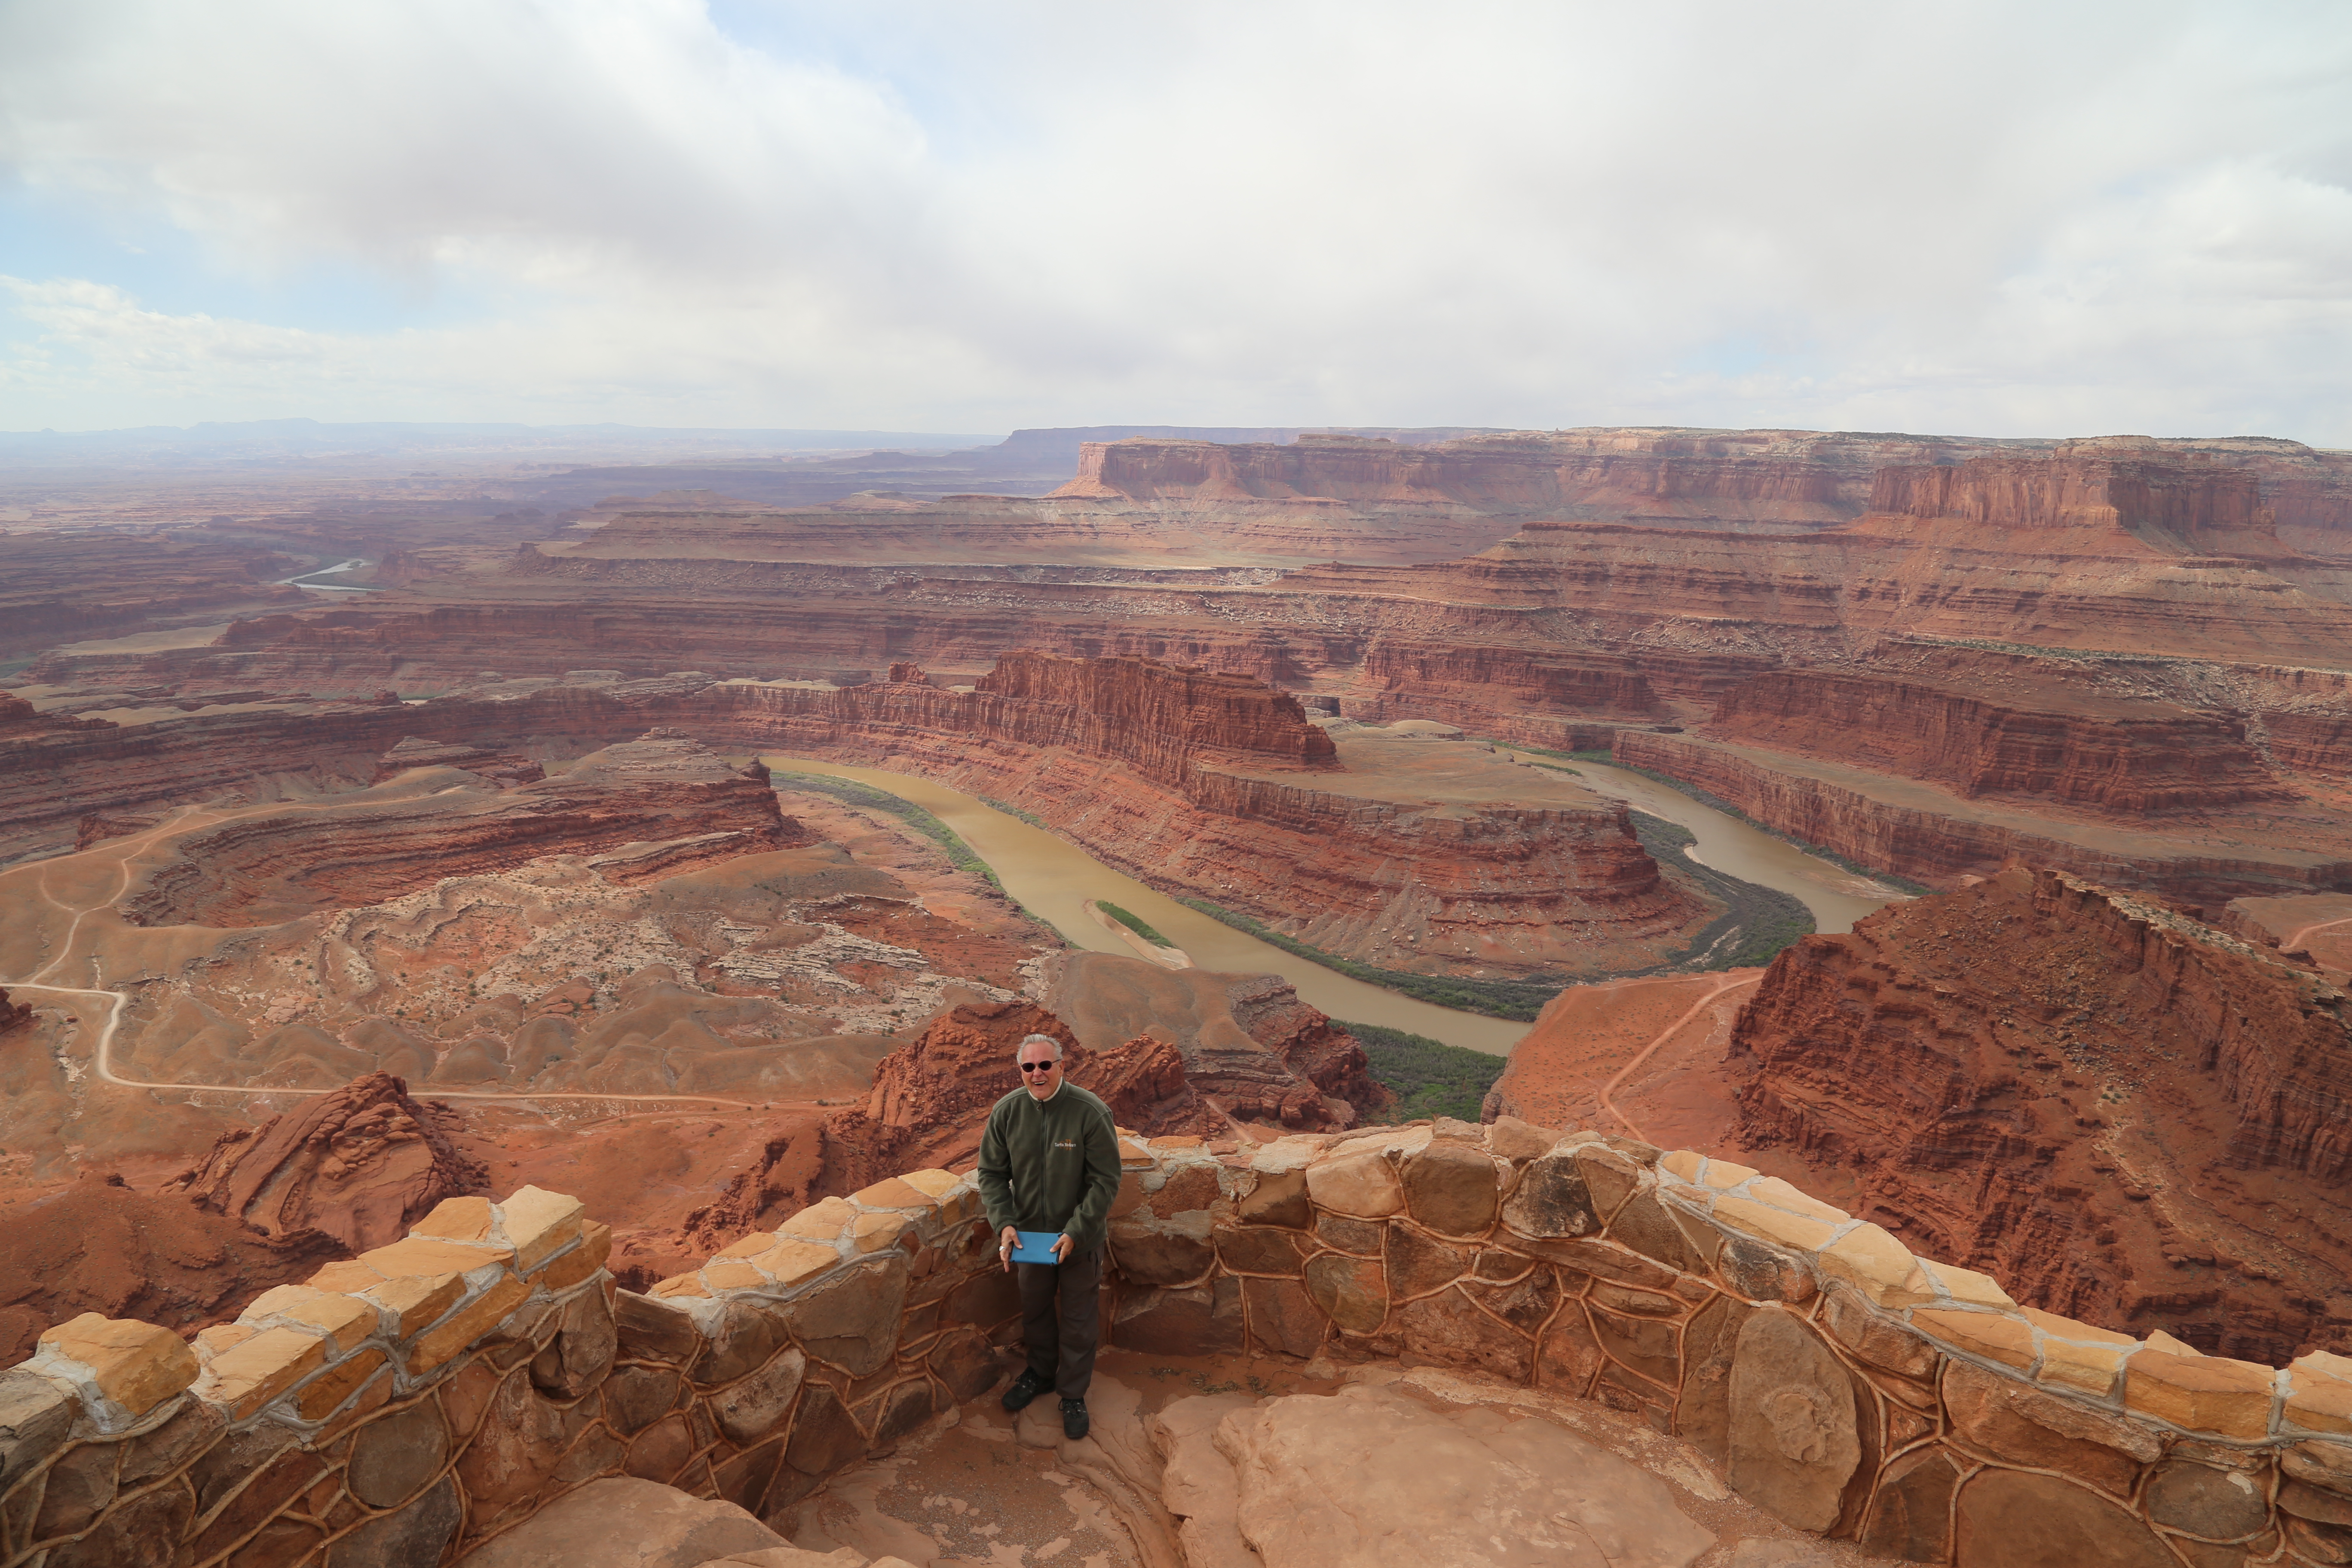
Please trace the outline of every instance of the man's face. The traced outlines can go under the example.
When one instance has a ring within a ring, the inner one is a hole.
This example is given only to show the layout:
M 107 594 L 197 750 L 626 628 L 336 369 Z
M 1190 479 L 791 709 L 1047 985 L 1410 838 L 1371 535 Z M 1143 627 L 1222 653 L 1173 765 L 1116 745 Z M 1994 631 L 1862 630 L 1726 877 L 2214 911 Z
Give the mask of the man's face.
M 1018 1059 L 1024 1085 L 1034 1099 L 1044 1100 L 1052 1096 L 1061 1080 L 1061 1068 L 1050 1045 L 1032 1043 L 1022 1047 Z

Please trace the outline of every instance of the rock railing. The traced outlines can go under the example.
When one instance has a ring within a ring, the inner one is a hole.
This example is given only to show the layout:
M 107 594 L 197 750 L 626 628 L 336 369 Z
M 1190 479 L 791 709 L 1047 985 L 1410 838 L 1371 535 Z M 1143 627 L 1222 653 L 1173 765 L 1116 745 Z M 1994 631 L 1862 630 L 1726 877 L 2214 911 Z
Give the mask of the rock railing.
M 1125 1137 L 1105 1318 L 1112 1343 L 1152 1353 L 1413 1358 L 1603 1402 L 1706 1451 L 1740 1493 L 1792 1524 L 1887 1556 L 1977 1568 L 2064 1562 L 2161 1565 L 2352 1560 L 2352 1360 L 2312 1353 L 2284 1371 L 2200 1354 L 2158 1332 L 2143 1342 L 2016 1305 L 1987 1277 L 1913 1256 L 1889 1234 L 1739 1164 L 1583 1132 L 1561 1136 L 1507 1119 L 1486 1130 L 1454 1121 L 1237 1147 Z M 616 1290 L 604 1265 L 610 1237 L 571 1199 L 525 1187 L 504 1201 L 450 1199 L 403 1240 L 271 1292 L 190 1345 L 163 1328 L 87 1316 L 48 1331 L 35 1359 L 0 1377 L 0 1563 L 68 1568 L 88 1564 L 345 1568 L 445 1562 L 596 1476 L 633 1474 L 770 1514 L 999 1381 L 1018 1320 L 970 1177 L 922 1170 L 817 1205 L 642 1295 Z

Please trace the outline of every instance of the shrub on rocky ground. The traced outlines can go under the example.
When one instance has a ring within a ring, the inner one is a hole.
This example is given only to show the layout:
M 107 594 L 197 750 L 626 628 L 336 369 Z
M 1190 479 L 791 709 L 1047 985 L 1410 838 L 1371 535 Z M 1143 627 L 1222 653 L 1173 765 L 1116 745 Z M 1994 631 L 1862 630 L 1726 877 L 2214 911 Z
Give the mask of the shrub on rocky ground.
M 1394 1123 L 1446 1115 L 1472 1122 L 1479 1120 L 1483 1100 L 1507 1063 L 1507 1058 L 1447 1045 L 1433 1038 L 1390 1027 L 1357 1023 L 1339 1025 L 1362 1043 L 1373 1079 L 1392 1091 L 1395 1100 L 1379 1120 Z

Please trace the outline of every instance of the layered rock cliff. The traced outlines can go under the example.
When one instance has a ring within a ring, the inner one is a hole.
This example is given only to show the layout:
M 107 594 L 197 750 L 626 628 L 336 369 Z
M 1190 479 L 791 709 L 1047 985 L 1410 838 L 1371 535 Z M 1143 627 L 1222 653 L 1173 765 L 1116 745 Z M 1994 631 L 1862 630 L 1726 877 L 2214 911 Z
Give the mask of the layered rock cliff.
M 1953 894 L 1890 907 L 1845 935 L 1809 937 L 1777 959 L 1735 1026 L 1731 1051 L 1745 1139 L 1795 1153 L 1830 1184 L 1850 1175 L 1864 1212 L 1920 1248 L 2000 1273 L 2021 1301 L 2118 1327 L 2161 1328 L 2204 1348 L 2281 1362 L 2303 1343 L 2352 1343 L 2352 1211 L 2343 1189 L 2352 1167 L 2352 1047 L 2343 992 L 2318 975 L 2157 905 L 2054 871 L 2011 871 Z
M 1619 804 L 1588 798 L 1579 805 L 1452 805 L 1405 786 L 1385 791 L 1313 782 L 1331 770 L 1319 747 L 1284 730 L 1280 749 L 1241 752 L 1230 746 L 1171 779 L 1162 758 L 1192 755 L 1199 741 L 1247 739 L 1252 731 L 1209 727 L 1157 742 L 1137 769 L 1115 748 L 1118 735 L 1072 703 L 1030 703 L 990 691 L 944 692 L 925 683 L 903 681 L 835 690 L 811 687 L 732 687 L 739 724 L 775 747 L 919 773 L 1011 802 L 1071 836 L 1103 859 L 1160 885 L 1207 897 L 1341 954 L 1396 967 L 1589 973 L 1657 963 L 1706 914 L 1696 900 L 1660 877 Z M 1304 726 L 1294 701 L 1282 699 L 1282 723 Z
M 380 1071 L 305 1101 L 254 1129 L 238 1129 L 223 1135 L 209 1152 L 166 1187 L 209 1213 L 226 1215 L 275 1238 L 322 1232 L 353 1253 L 391 1244 L 445 1198 L 488 1190 L 487 1170 L 460 1152 L 452 1137 L 459 1120 L 446 1106 L 423 1104 L 411 1098 L 404 1079 Z
M 1086 1043 L 1103 1052 L 1148 1034 L 1171 1042 L 1188 1081 L 1213 1108 L 1239 1121 L 1297 1129 L 1348 1124 L 1389 1104 L 1390 1093 L 1372 1080 L 1360 1043 L 1320 1011 L 1302 1002 L 1291 984 L 1274 974 L 1232 974 L 1197 969 L 1172 971 L 1117 954 L 1074 951 L 1050 956 L 1040 971 L 1046 1005 Z
M 453 875 L 496 871 L 548 855 L 591 854 L 635 844 L 673 846 L 641 869 L 667 875 L 699 858 L 807 844 L 814 837 L 779 810 L 764 768 L 733 769 L 690 739 L 651 737 L 595 751 L 556 777 L 507 791 L 484 789 L 405 797 L 396 793 L 245 818 L 176 844 L 173 857 L 120 905 L 126 916 L 140 924 L 268 925 L 315 910 L 376 903 Z M 630 867 L 614 867 L 612 879 L 629 880 Z
M 1983 531 L 1977 542 L 1992 547 L 2001 532 L 2041 536 L 2045 547 L 2062 547 L 2067 534 L 2084 535 L 2084 543 L 2136 542 L 2180 553 L 2286 554 L 2275 537 L 2275 516 L 2262 505 L 2259 475 L 2197 452 L 2115 454 L 2099 442 L 2065 443 L 2048 457 L 1979 457 L 1951 466 L 1896 466 L 1880 469 L 1874 478 L 1870 514 L 1916 520 L 1956 520 Z M 2011 542 L 2012 547 L 2036 548 L 2030 539 Z
M 1250 766 L 1331 770 L 1339 766 L 1330 737 L 1307 722 L 1299 700 L 1248 675 L 1171 666 L 1143 658 L 1060 659 L 1027 650 L 1001 655 L 994 668 L 976 682 L 977 691 L 1009 700 L 1029 720 L 1020 727 L 1034 735 L 1034 716 L 1049 710 L 1062 726 L 1053 742 L 1097 755 L 1117 757 L 1150 778 L 1178 784 L 1194 762 L 1225 761 Z M 1014 727 L 991 716 L 988 733 Z
M 1181 1055 L 1171 1041 L 1139 1037 L 1109 1049 L 1088 1051 L 1055 1014 L 1030 1001 L 962 1005 L 934 1019 L 916 1040 L 885 1057 L 876 1068 L 874 1089 L 862 1105 L 833 1113 L 824 1122 L 823 1194 L 848 1194 L 903 1167 L 908 1157 L 964 1165 L 974 1159 L 989 1110 L 1015 1086 L 1012 1064 L 1025 1036 L 1041 1033 L 1059 1042 L 1066 1078 L 1106 1100 L 1119 1124 L 1151 1134 L 1201 1134 L 1223 1130 L 1226 1119 L 1203 1103 L 1187 1077 Z
M 2189 711 L 2163 702 L 2125 702 L 2075 691 L 2004 700 L 1976 687 L 1874 674 L 1804 668 L 1758 674 L 1723 693 L 1709 733 L 1747 744 L 1811 754 L 1895 775 L 1948 783 L 1965 799 L 1990 795 L 2038 797 L 2139 817 L 2154 813 L 2202 810 L 2291 796 L 2248 743 L 2244 721 L 2224 714 Z
M 0 533 L 0 657 L 16 656 L 81 639 L 118 637 L 156 626 L 184 624 L 226 609 L 303 602 L 299 589 L 273 585 L 272 580 L 298 568 L 292 558 L 249 544 L 143 538 L 108 530 Z
M 1354 507 L 1415 506 L 1500 514 L 1595 519 L 1653 518 L 1701 526 L 1819 527 L 1850 519 L 1864 510 L 1872 468 L 1880 462 L 1930 459 L 1990 444 L 1780 431 L 1605 429 L 1471 436 L 1414 447 L 1356 436 L 1305 434 L 1284 445 L 1150 439 L 1084 444 L 1078 474 L 1055 497 L 1199 505 L 1334 501 Z

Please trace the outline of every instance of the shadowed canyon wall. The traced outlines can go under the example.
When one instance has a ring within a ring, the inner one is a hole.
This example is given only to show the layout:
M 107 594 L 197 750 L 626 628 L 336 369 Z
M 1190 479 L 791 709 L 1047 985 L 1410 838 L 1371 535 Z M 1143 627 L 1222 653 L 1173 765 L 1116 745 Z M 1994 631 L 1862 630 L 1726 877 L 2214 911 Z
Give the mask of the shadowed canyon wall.
M 1954 894 L 1882 910 L 1845 935 L 1808 937 L 1777 959 L 1733 1029 L 1730 1061 L 1748 1147 L 1786 1147 L 1818 1173 L 1842 1173 L 1869 1195 L 1870 1213 L 1940 1255 L 1999 1274 L 2021 1300 L 2116 1326 L 2157 1326 L 2206 1348 L 2274 1361 L 2312 1342 L 2352 1350 L 2352 1214 L 2339 1194 L 2352 1160 L 2352 1050 L 2344 992 L 2324 975 L 2151 903 L 2056 872 L 2012 870 Z

